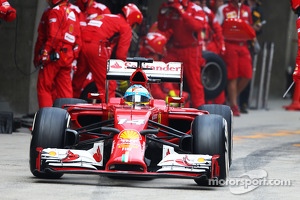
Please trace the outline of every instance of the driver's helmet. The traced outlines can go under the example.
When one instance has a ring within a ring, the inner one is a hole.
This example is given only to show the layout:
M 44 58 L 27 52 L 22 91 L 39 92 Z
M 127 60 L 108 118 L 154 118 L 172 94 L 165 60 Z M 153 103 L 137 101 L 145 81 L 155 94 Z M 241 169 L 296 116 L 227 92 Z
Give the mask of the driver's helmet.
M 137 84 L 136 84 L 134 85 L 133 85 L 127 89 L 124 95 L 124 99 L 126 104 L 130 105 L 134 104 L 141 105 L 145 105 L 149 104 L 149 102 L 151 98 L 151 96 L 147 89 L 141 85 Z

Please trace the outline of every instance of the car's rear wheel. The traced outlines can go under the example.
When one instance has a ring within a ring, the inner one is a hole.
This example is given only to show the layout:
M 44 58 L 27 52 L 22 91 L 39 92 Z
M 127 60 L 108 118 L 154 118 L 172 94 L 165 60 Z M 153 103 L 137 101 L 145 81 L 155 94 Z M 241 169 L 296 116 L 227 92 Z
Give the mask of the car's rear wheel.
M 202 56 L 206 61 L 206 63 L 201 72 L 201 79 L 205 94 L 205 99 L 208 100 L 216 98 L 221 92 L 225 90 L 227 79 L 227 72 L 226 65 L 222 58 L 218 55 L 212 52 L 207 51 L 203 51 Z
M 70 117 L 67 111 L 60 108 L 49 107 L 47 108 L 41 108 L 36 114 L 34 120 L 33 126 L 32 137 L 30 145 L 30 160 L 29 158 L 30 165 L 30 169 L 33 175 L 39 178 L 59 178 L 64 174 L 60 173 L 53 173 L 48 171 L 44 171 L 40 170 L 41 163 L 37 162 L 38 154 L 37 148 L 63 148 L 65 141 L 65 131 L 68 126 Z
M 228 146 L 229 164 L 231 167 L 232 159 L 233 140 L 232 125 L 233 119 L 232 112 L 230 107 L 226 105 L 207 104 L 201 106 L 197 109 L 201 110 L 205 110 L 209 112 L 210 114 L 214 114 L 221 115 L 227 122 L 228 140 Z
M 219 115 L 209 114 L 211 115 L 205 115 L 197 116 L 194 120 L 192 124 L 192 133 L 193 137 L 192 150 L 193 154 L 215 155 L 219 155 L 218 162 L 220 169 L 219 180 L 226 180 L 229 173 L 228 150 L 228 145 L 226 141 L 227 133 L 226 123 L 223 117 Z M 193 180 L 199 185 L 208 185 L 210 176 L 206 178 L 199 178 Z

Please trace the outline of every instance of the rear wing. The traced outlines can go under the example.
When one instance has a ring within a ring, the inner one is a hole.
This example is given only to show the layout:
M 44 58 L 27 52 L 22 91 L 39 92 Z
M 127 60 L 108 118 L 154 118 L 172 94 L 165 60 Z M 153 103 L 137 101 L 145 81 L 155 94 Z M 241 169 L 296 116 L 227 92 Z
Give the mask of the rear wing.
M 143 70 L 147 76 L 149 80 L 153 79 L 158 80 L 161 82 L 174 82 L 181 83 L 182 81 L 182 74 L 183 72 L 182 67 L 182 63 L 180 62 L 173 62 L 165 63 L 161 61 L 154 61 L 151 63 L 141 63 L 141 66 Z M 134 71 L 138 68 L 138 60 L 137 62 L 133 61 L 124 61 L 116 59 L 109 59 L 107 65 L 107 74 L 106 76 L 107 80 L 129 80 Z
M 148 79 L 148 83 L 152 83 L 169 82 L 178 83 L 180 90 L 180 96 L 182 96 L 183 86 L 183 67 L 181 62 L 171 62 L 165 63 L 161 61 L 154 61 L 150 59 L 139 57 L 132 58 L 127 58 L 127 61 L 123 61 L 118 59 L 109 59 L 107 62 L 106 86 L 106 102 L 108 102 L 108 89 L 109 83 L 108 85 L 109 80 L 129 80 L 134 72 L 139 68 L 143 70 L 146 75 Z

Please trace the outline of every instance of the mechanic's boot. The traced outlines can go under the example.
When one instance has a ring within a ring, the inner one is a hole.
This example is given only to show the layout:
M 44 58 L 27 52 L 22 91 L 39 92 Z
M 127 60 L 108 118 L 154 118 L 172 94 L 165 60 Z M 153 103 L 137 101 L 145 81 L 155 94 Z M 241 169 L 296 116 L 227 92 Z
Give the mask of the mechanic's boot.
M 241 105 L 240 108 L 240 113 L 247 114 L 248 112 L 248 108 L 247 103 L 246 105 L 245 103 Z
M 296 81 L 295 84 L 294 92 L 292 102 L 290 105 L 286 106 L 283 107 L 287 110 L 300 110 L 300 81 Z

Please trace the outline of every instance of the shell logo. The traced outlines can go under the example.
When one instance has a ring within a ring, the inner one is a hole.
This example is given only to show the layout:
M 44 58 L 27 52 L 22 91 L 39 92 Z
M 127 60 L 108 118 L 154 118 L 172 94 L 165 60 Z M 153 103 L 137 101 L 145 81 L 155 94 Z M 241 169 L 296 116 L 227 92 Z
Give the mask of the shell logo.
M 205 162 L 205 159 L 201 157 L 196 160 L 199 162 Z
M 127 139 L 136 140 L 140 139 L 140 135 L 137 131 L 133 130 L 125 130 L 119 134 L 119 138 L 122 139 Z
M 47 154 L 49 154 L 49 156 L 56 156 L 57 155 L 55 151 L 51 151 Z

